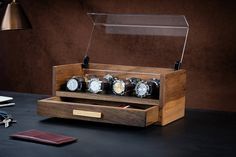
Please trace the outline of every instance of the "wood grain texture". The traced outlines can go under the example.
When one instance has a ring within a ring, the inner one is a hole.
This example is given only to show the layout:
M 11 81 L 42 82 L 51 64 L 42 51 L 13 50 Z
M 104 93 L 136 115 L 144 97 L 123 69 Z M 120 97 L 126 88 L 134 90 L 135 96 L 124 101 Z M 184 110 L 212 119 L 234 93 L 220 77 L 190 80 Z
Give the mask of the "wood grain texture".
M 163 73 L 168 73 L 173 71 L 173 69 L 165 68 L 146 67 L 134 66 L 116 65 L 108 64 L 90 63 L 90 65 L 88 69 L 83 69 L 85 74 L 90 75 L 95 75 L 102 78 L 104 76 L 107 74 L 111 74 L 114 77 L 121 79 L 126 79 L 134 77 L 142 79 L 147 80 L 155 78 L 156 79 L 160 79 L 160 75 Z
M 160 74 L 158 73 L 148 73 L 133 71 L 122 71 L 106 70 L 102 70 L 102 71 L 98 69 L 94 69 L 90 70 L 91 69 L 85 69 L 84 72 L 89 75 L 95 75 L 99 77 L 102 77 L 106 75 L 107 74 L 109 74 L 117 78 L 123 79 L 127 79 L 133 77 L 142 79 L 146 80 L 154 78 L 159 79 L 160 79 Z
M 148 110 L 146 114 L 146 124 L 148 127 L 148 125 L 156 123 L 159 119 L 159 113 L 160 115 L 159 109 L 159 105 L 158 107 L 151 109 L 153 110 Z
M 76 64 L 71 64 L 55 66 L 53 68 L 53 95 L 57 94 L 55 92 L 55 91 L 60 90 L 61 85 L 65 83 L 67 80 L 73 76 L 83 76 L 83 71 L 80 63 Z
M 166 74 L 161 75 L 161 79 L 160 94 L 160 105 L 162 106 L 168 102 L 172 100 L 178 99 L 179 98 L 185 96 L 186 90 L 186 70 L 181 69 L 181 70 L 176 71 Z
M 90 121 L 101 122 L 119 124 L 126 125 L 143 127 L 151 124 L 151 120 L 153 123 L 158 120 L 157 119 L 156 112 L 150 112 L 153 110 L 158 110 L 158 106 L 153 106 L 147 109 L 128 109 L 130 108 L 125 109 L 117 107 L 116 107 L 97 105 L 78 103 L 67 102 L 63 102 L 57 97 L 53 97 L 51 98 L 38 101 L 37 111 L 39 115 L 53 117 L 67 118 L 85 120 Z M 85 117 L 83 116 L 74 116 L 73 114 L 73 110 L 79 110 L 96 112 L 100 112 L 102 113 L 102 117 L 101 119 Z M 151 117 L 149 121 L 146 121 L 147 112 L 148 112 L 148 116 Z
M 185 97 L 181 97 L 181 98 L 174 100 L 170 101 L 163 106 L 160 110 L 160 121 L 159 121 L 162 126 L 163 126 L 175 121 L 176 120 L 180 119 L 180 118 L 184 117 L 185 113 Z
M 156 99 L 148 99 L 142 98 L 144 99 L 133 97 L 118 96 L 114 95 L 106 95 L 100 94 L 86 93 L 72 92 L 56 91 L 56 96 L 63 97 L 75 98 L 79 98 L 95 100 L 99 100 L 115 102 L 133 103 L 136 104 L 154 105 L 159 105 L 159 101 Z
M 166 68 L 150 67 L 134 66 L 123 65 L 111 64 L 105 64 L 95 63 L 91 63 L 89 67 L 89 70 L 98 70 L 115 71 L 120 71 L 121 73 L 128 72 L 133 72 L 144 73 L 161 74 L 161 73 L 163 74 L 171 72 L 175 71 L 174 70 L 170 68 Z
M 178 119 L 182 117 L 184 117 L 185 105 L 186 82 L 186 70 L 180 69 L 182 70 L 174 71 L 174 72 L 163 75 L 161 75 L 161 79 L 160 96 L 160 106 L 159 123 L 157 124 L 165 125 Z

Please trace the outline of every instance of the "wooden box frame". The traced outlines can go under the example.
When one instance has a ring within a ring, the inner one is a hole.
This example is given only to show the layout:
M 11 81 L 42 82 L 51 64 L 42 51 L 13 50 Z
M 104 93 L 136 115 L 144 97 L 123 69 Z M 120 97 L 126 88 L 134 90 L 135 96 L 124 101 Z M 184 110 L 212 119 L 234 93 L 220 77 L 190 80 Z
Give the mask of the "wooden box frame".
M 74 64 L 71 64 L 55 66 L 53 68 L 53 97 L 47 99 L 39 100 L 38 103 L 37 110 L 38 114 L 43 116 L 76 119 L 91 121 L 110 123 L 143 127 L 153 124 L 157 124 L 163 126 L 183 117 L 185 113 L 185 101 L 186 79 L 186 72 L 184 69 L 176 70 L 165 68 L 146 67 L 103 64 L 90 63 L 88 68 L 82 68 L 81 63 Z M 86 74 L 94 74 L 100 76 L 107 74 L 111 74 L 120 78 L 138 77 L 144 79 L 156 78 L 160 79 L 160 91 L 159 100 L 153 99 L 131 97 L 99 94 L 70 92 L 60 91 L 61 85 L 73 76 L 83 76 Z M 115 104 L 128 103 L 132 105 L 137 105 L 145 107 L 144 109 L 125 109 L 114 106 Z M 74 100 L 65 101 L 61 98 L 71 98 Z

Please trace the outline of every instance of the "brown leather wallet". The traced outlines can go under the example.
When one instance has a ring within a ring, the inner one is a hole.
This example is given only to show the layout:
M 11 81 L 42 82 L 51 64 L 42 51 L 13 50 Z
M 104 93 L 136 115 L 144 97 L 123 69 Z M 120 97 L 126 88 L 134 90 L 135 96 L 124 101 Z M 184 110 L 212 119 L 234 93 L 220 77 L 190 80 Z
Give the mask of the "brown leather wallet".
M 53 133 L 47 132 L 36 130 L 26 130 L 28 131 L 19 132 L 12 135 L 9 137 L 16 139 L 20 139 L 30 141 L 42 143 L 55 145 L 59 145 L 73 142 L 77 140 L 76 138 L 62 135 Z

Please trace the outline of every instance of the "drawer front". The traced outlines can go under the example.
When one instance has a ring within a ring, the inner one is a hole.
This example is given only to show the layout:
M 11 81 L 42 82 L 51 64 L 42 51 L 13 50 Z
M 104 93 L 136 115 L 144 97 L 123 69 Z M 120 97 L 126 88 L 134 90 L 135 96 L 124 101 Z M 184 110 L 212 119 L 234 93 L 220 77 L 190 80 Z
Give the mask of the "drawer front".
M 51 117 L 69 118 L 73 119 L 77 119 L 89 121 L 102 122 L 109 123 L 126 125 L 144 127 L 153 123 L 157 122 L 158 118 L 158 106 L 150 106 L 150 108 L 146 109 L 138 109 L 124 108 L 109 106 L 95 105 L 76 102 L 77 103 L 69 102 L 64 102 L 60 100 L 60 99 L 56 97 L 51 97 L 53 98 L 45 99 L 38 101 L 37 111 L 39 115 Z

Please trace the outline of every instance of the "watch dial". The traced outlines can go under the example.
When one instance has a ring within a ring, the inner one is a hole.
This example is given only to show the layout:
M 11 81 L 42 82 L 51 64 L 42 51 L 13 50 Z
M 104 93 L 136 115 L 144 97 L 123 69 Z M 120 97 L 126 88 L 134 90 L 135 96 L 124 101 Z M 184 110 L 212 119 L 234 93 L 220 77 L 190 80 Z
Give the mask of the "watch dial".
M 124 82 L 118 81 L 114 83 L 113 87 L 113 91 L 117 94 L 121 94 L 125 91 L 125 87 Z
M 145 96 L 147 94 L 148 90 L 147 86 L 143 83 L 142 83 L 138 85 L 136 93 L 138 96 Z
M 71 91 L 75 91 L 78 87 L 78 81 L 75 79 L 70 79 L 67 83 L 67 89 L 69 89 Z
M 89 90 L 94 93 L 99 93 L 97 92 L 101 91 L 101 82 L 96 80 L 92 80 L 94 81 L 91 81 L 89 86 Z

